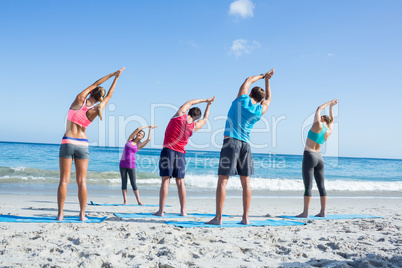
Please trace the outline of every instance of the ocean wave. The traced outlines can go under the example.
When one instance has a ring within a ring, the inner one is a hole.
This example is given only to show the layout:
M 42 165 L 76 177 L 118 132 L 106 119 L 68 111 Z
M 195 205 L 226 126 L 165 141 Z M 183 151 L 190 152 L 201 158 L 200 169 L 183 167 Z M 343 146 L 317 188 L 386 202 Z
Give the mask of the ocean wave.
M 381 191 L 381 192 L 388 191 L 402 191 L 402 182 L 368 181 L 344 180 L 326 180 L 325 186 L 328 191 L 336 191 L 355 192 L 366 191 L 370 192 Z M 303 191 L 304 187 L 303 180 L 280 178 L 258 178 L 252 177 L 250 180 L 250 185 L 252 190 L 279 191 Z M 186 186 L 207 189 L 216 189 L 218 176 L 210 175 L 190 175 L 185 177 Z M 240 190 L 242 189 L 239 177 L 230 177 L 227 185 L 227 189 Z M 315 183 L 313 186 L 313 190 L 317 190 Z
M 33 183 L 42 184 L 59 182 L 59 170 L 47 170 L 23 167 L 0 167 L 0 183 Z M 364 191 L 373 192 L 402 191 L 402 181 L 376 181 L 335 179 L 327 180 L 325 182 L 327 191 L 334 191 L 355 192 Z M 251 177 L 250 182 L 252 190 L 277 191 L 303 191 L 304 187 L 303 181 L 299 179 L 275 178 Z M 116 187 L 121 184 L 120 172 L 116 171 L 99 172 L 89 171 L 87 174 L 87 183 L 90 185 L 111 186 Z M 218 180 L 218 176 L 214 174 L 206 174 L 200 175 L 190 174 L 185 177 L 186 187 L 196 189 L 215 190 Z M 147 172 L 137 172 L 137 184 L 139 187 L 144 186 L 150 186 L 159 187 L 161 182 L 159 174 Z M 239 177 L 235 177 L 230 177 L 227 186 L 227 190 L 242 190 Z M 75 177 L 75 171 L 71 171 L 71 180 L 73 181 Z M 171 179 L 172 184 L 175 184 L 175 180 Z M 317 189 L 314 184 L 313 190 Z
M 24 167 L 0 167 L 0 183 L 59 183 L 60 174 L 59 170 L 48 170 Z M 119 171 L 109 171 L 105 172 L 87 171 L 87 183 L 90 184 L 100 185 L 115 184 L 121 184 L 121 177 Z M 136 172 L 137 184 L 143 184 L 150 185 L 160 183 L 160 178 L 157 174 L 145 172 Z M 75 178 L 76 174 L 74 170 L 72 170 L 70 180 L 72 180 Z

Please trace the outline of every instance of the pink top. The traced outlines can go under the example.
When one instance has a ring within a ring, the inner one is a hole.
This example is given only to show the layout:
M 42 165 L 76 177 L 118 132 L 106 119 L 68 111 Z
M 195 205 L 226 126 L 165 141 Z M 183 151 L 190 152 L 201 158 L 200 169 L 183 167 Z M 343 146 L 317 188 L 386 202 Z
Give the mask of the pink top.
M 130 141 L 126 143 L 121 159 L 120 164 L 119 166 L 125 168 L 131 168 L 131 169 L 135 168 L 135 155 L 138 150 L 138 144 L 132 145 L 132 141 Z
M 82 127 L 87 128 L 90 124 L 92 121 L 89 120 L 86 114 L 88 110 L 92 109 L 95 106 L 93 105 L 89 107 L 86 105 L 86 101 L 85 99 L 80 109 L 77 110 L 73 109 L 70 108 L 68 114 L 67 119 L 76 124 L 81 126 Z
M 189 124 L 187 122 L 187 113 L 177 117 L 172 118 L 169 123 L 166 129 L 165 134 L 163 146 L 164 148 L 168 148 L 182 153 L 186 153 L 184 148 L 187 144 L 190 137 L 194 131 L 195 123 L 193 122 Z

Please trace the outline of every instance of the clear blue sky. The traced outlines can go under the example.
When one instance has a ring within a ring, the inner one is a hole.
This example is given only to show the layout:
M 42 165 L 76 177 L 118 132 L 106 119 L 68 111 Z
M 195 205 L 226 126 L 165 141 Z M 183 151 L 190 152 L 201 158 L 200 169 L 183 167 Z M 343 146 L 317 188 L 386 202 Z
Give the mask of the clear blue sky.
M 121 76 L 102 123 L 98 119 L 86 130 L 92 145 L 122 146 L 127 136 L 141 124 L 155 123 L 160 126 L 154 132 L 152 148 L 160 148 L 167 123 L 176 108 L 189 99 L 217 96 L 211 109 L 210 124 L 203 132 L 195 133 L 187 149 L 220 150 L 225 116 L 239 87 L 247 76 L 259 74 L 275 67 L 276 71 L 271 81 L 272 103 L 264 119 L 254 127 L 260 131 L 251 134 L 255 152 L 285 154 L 302 154 L 306 132 L 312 121 L 311 116 L 318 105 L 335 98 L 340 99 L 336 110 L 335 131 L 324 149 L 325 155 L 369 157 L 402 158 L 401 89 L 402 75 L 402 1 L 268 1 L 264 0 L 214 1 L 0 1 L 0 141 L 59 143 L 64 133 L 66 115 L 69 107 L 77 94 L 99 78 L 124 66 L 126 70 Z M 255 85 L 263 86 L 262 80 Z

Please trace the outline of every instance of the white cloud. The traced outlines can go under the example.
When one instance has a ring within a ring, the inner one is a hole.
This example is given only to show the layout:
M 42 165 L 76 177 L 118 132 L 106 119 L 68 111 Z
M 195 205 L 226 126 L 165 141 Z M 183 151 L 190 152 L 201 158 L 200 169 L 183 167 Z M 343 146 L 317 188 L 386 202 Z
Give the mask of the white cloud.
M 230 7 L 229 14 L 234 15 L 238 15 L 242 17 L 243 18 L 252 17 L 254 16 L 253 11 L 255 7 L 255 6 L 251 0 L 236 0 L 230 4 Z
M 331 53 L 326 54 L 330 57 L 335 57 L 335 54 Z
M 260 43 L 256 41 L 250 41 L 242 39 L 236 39 L 238 40 L 234 40 L 232 44 L 231 51 L 236 57 L 239 57 L 243 55 L 244 54 L 250 54 L 253 50 L 258 48 L 260 47 Z

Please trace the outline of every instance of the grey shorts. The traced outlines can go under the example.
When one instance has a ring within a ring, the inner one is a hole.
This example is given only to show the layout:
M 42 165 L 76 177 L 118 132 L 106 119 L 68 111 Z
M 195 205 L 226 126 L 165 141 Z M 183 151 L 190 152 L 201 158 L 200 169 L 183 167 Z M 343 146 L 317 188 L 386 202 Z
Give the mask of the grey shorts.
M 71 144 L 61 144 L 59 153 L 59 157 L 64 158 L 68 158 L 85 159 L 89 159 L 89 153 L 88 146 L 83 146 Z
M 231 176 L 236 175 L 245 176 L 249 176 L 254 174 L 254 168 L 253 159 L 251 151 L 250 144 L 246 142 L 232 138 L 225 138 L 223 144 L 220 154 L 219 167 L 218 171 L 218 175 L 222 175 Z

